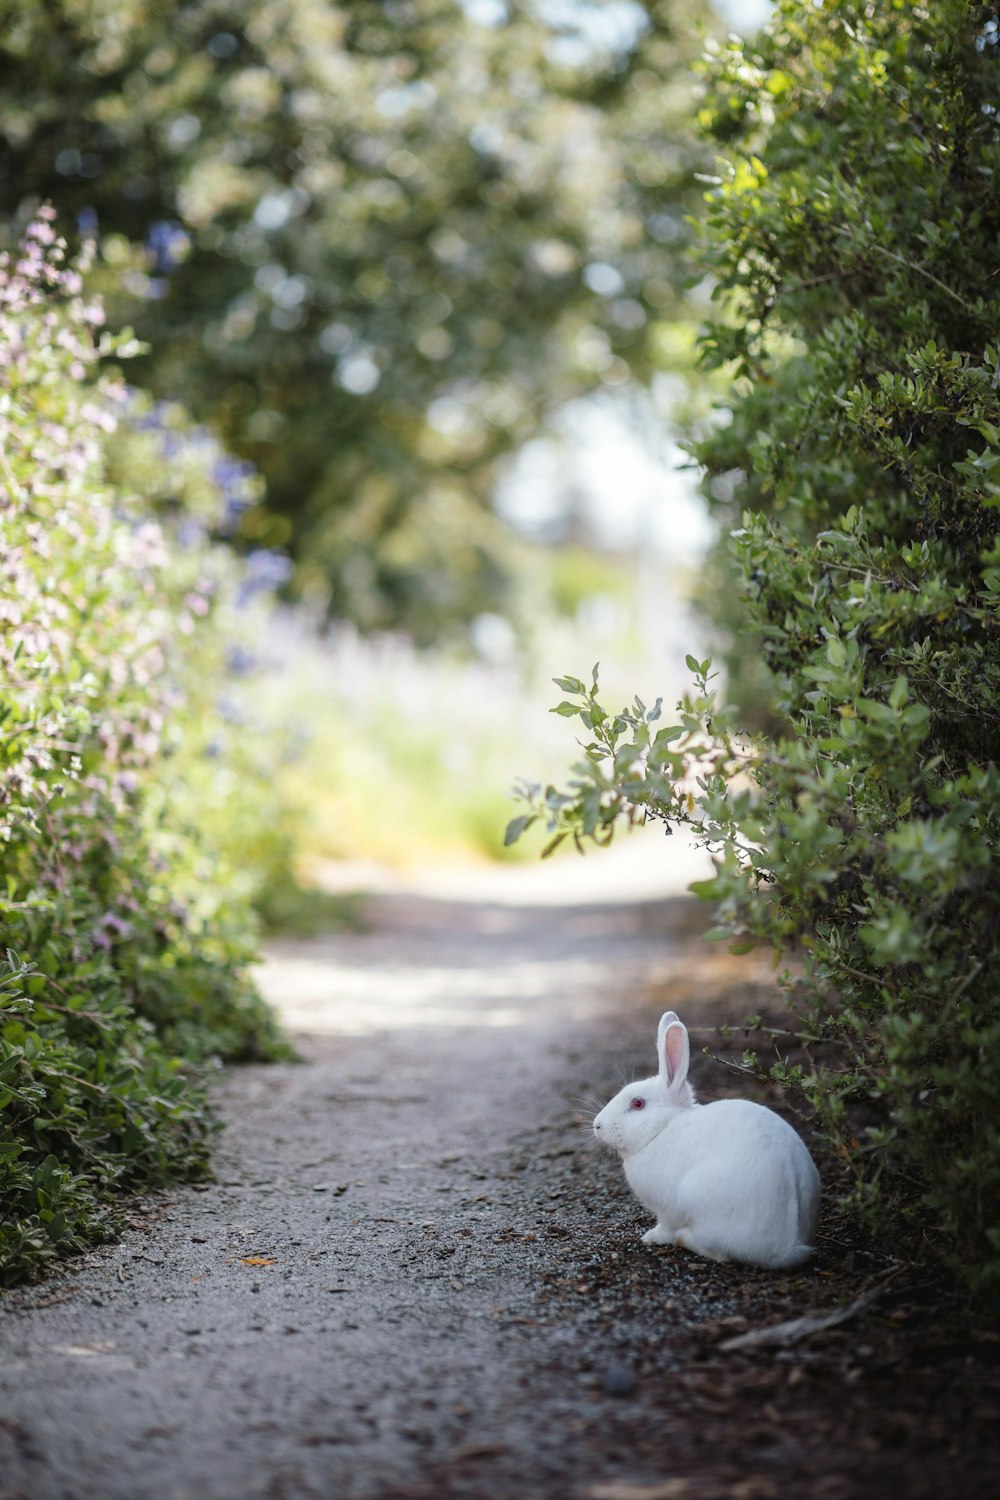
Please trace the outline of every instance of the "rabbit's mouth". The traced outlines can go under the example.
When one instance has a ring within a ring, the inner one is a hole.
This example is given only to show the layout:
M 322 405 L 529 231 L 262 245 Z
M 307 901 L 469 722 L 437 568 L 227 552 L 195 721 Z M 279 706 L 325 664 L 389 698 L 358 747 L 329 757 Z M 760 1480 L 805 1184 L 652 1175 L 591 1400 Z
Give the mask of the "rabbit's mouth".
M 598 1143 L 610 1150 L 616 1152 L 620 1155 L 623 1155 L 623 1147 L 619 1141 L 606 1131 L 601 1126 L 596 1120 L 593 1125 L 594 1136 Z

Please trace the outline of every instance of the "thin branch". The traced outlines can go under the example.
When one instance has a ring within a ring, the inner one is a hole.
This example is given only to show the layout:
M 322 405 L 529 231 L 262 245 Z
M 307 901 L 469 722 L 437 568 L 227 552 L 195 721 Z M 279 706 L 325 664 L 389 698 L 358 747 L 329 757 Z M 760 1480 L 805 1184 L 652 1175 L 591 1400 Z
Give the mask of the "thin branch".
M 865 224 L 865 228 L 869 230 L 873 237 L 868 248 L 890 259 L 929 280 L 966 310 L 974 313 L 976 310 L 973 305 L 934 274 L 918 263 L 898 254 L 882 244 L 875 238 L 870 224 Z M 843 236 L 849 235 L 851 231 L 845 226 L 835 226 L 835 232 Z
M 727 1340 L 719 1346 L 724 1353 L 772 1346 L 787 1348 L 842 1324 L 859 1316 L 882 1297 L 889 1283 L 899 1272 L 895 1268 L 875 1286 L 847 1306 L 830 1309 L 825 1312 L 806 1315 L 764 1328 L 755 1329 Z

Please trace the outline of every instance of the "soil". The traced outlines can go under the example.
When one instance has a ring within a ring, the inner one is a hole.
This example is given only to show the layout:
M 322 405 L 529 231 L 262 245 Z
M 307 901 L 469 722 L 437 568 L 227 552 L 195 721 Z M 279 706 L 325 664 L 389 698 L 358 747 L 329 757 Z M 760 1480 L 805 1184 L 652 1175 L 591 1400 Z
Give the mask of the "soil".
M 828 1210 L 813 1265 L 789 1275 L 746 1270 L 639 1243 L 649 1220 L 630 1195 L 617 1160 L 596 1148 L 588 1121 L 625 1078 L 652 1072 L 656 1018 L 671 1007 L 692 1027 L 700 1097 L 747 1090 L 737 1073 L 697 1053 L 720 1022 L 775 1003 L 768 969 L 705 945 L 698 906 L 685 897 L 596 901 L 578 889 L 567 904 L 537 903 L 538 877 L 497 891 L 467 878 L 447 888 L 389 884 L 365 900 L 368 930 L 274 946 L 260 978 L 294 1032 L 301 1063 L 227 1071 L 218 1083 L 217 1183 L 177 1188 L 135 1205 L 122 1240 L 71 1263 L 58 1275 L 0 1298 L 0 1500 L 386 1500 L 688 1500 L 1000 1494 L 1000 1337 L 975 1327 L 944 1288 L 914 1283 Z M 731 1347 L 740 1336 L 806 1315 L 855 1309 L 843 1321 L 790 1342 Z

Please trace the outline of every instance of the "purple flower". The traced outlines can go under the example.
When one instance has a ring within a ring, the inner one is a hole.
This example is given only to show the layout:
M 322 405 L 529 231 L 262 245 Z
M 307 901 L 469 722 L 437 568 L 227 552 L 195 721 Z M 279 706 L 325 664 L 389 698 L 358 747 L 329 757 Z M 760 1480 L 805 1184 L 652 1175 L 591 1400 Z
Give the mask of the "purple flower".
M 231 676 L 246 676 L 254 670 L 257 664 L 257 658 L 255 654 L 240 645 L 236 644 L 228 647 L 226 655 L 227 670 Z
M 258 594 L 274 592 L 287 582 L 294 570 L 291 560 L 286 554 L 273 549 L 255 549 L 247 555 L 245 572 L 238 589 L 236 605 L 243 605 Z
M 225 497 L 225 510 L 220 524 L 222 531 L 231 532 L 236 526 L 240 517 L 253 504 L 250 500 L 243 497 L 227 493 Z
M 200 547 L 205 543 L 206 535 L 204 526 L 193 517 L 185 516 L 179 523 L 176 534 L 176 539 L 179 546 L 185 550 L 192 550 Z
M 151 409 L 137 414 L 131 420 L 131 425 L 135 431 L 164 431 L 167 408 L 165 403 L 157 402 Z
M 162 220 L 152 223 L 147 235 L 146 246 L 153 258 L 155 268 L 157 272 L 169 274 L 187 258 L 191 244 L 190 237 L 179 222 L 175 221 Z
M 94 941 L 100 948 L 108 949 L 114 941 L 128 937 L 132 930 L 131 924 L 113 912 L 107 910 L 100 919 L 94 933 Z
M 227 492 L 243 485 L 246 480 L 254 474 L 253 466 L 228 455 L 221 455 L 211 468 L 211 477 L 221 490 Z

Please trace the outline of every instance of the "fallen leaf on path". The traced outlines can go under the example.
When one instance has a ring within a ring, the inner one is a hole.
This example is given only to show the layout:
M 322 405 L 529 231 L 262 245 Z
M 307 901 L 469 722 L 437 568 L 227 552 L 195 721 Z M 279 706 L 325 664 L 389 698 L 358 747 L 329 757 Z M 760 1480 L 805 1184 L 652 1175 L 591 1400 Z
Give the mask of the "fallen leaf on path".
M 241 1263 L 250 1266 L 268 1266 L 276 1264 L 276 1258 L 268 1257 L 240 1257 Z
M 612 1481 L 594 1486 L 587 1493 L 587 1500 L 684 1500 L 692 1492 L 689 1480 L 680 1475 L 666 1480 L 649 1483 L 638 1483 L 621 1480 Z
M 495 1442 L 474 1442 L 452 1451 L 449 1460 L 451 1464 L 458 1464 L 501 1455 L 507 1451 L 505 1446 L 501 1443 Z

